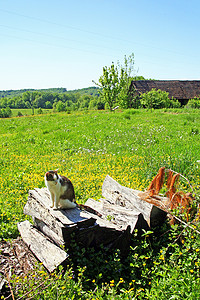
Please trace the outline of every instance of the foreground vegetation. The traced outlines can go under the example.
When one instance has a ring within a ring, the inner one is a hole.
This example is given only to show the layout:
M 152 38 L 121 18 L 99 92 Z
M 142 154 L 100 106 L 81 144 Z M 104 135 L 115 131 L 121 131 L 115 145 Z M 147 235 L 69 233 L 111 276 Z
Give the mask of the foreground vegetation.
M 75 187 L 77 201 L 83 203 L 90 197 L 96 199 L 101 198 L 101 188 L 104 178 L 108 174 L 125 186 L 140 190 L 144 190 L 162 165 L 181 173 L 189 179 L 196 194 L 197 202 L 200 194 L 199 159 L 200 138 L 200 116 L 198 111 L 177 110 L 169 110 L 146 111 L 142 110 L 128 110 L 112 113 L 98 111 L 81 113 L 77 112 L 72 114 L 62 113 L 55 113 L 17 118 L 1 119 L 0 136 L 1 141 L 0 160 L 1 167 L 0 180 L 1 193 L 0 198 L 0 239 L 7 239 L 18 237 L 17 223 L 29 217 L 23 215 L 23 208 L 27 200 L 28 190 L 44 186 L 44 174 L 47 170 L 58 168 L 60 173 L 68 176 L 72 181 Z M 198 299 L 200 292 L 199 266 L 200 252 L 199 222 L 190 225 L 193 229 L 178 224 L 170 228 L 167 222 L 161 228 L 154 228 L 149 232 L 143 232 L 141 237 L 135 232 L 128 257 L 122 258 L 117 250 L 113 253 L 91 249 L 83 249 L 74 243 L 69 251 L 71 257 L 67 269 L 49 275 L 39 264 L 30 276 L 20 277 L 13 277 L 11 282 L 15 298 L 29 299 L 85 299 Z M 184 180 L 180 185 L 183 190 L 191 191 Z

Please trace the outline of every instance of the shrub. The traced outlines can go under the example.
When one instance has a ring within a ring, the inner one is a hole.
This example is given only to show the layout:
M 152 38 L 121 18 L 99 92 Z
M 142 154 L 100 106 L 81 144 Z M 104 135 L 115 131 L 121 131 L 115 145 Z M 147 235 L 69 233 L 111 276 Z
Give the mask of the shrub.
M 19 111 L 18 110 L 17 116 L 20 117 L 24 115 Z
M 172 97 L 172 99 L 170 101 L 170 108 L 180 108 L 181 107 L 181 103 L 176 99 Z
M 43 114 L 43 111 L 41 107 L 40 107 L 37 112 L 39 114 Z
M 187 106 L 185 107 L 190 108 L 195 108 L 200 109 L 200 98 L 196 97 L 194 99 L 190 99 L 188 102 Z
M 10 108 L 8 107 L 0 109 L 0 118 L 7 118 L 11 117 L 12 113 Z
M 146 108 L 150 109 L 171 108 L 179 108 L 181 105 L 178 100 L 173 98 L 171 100 L 169 97 L 169 92 L 153 89 L 152 90 L 141 95 L 141 104 Z

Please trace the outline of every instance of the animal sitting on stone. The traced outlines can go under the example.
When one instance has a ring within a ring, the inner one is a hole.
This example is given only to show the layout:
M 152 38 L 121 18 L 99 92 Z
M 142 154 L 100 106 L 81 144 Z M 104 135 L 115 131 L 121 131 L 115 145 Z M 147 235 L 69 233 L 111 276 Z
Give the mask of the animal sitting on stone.
M 75 194 L 73 185 L 69 179 L 67 177 L 59 175 L 57 172 L 59 170 L 51 170 L 47 172 L 46 173 L 44 179 L 45 179 L 45 183 L 50 193 L 50 196 L 52 203 L 51 207 L 54 209 L 58 209 L 59 208 L 64 209 L 68 209 L 75 208 L 76 206 L 75 198 Z

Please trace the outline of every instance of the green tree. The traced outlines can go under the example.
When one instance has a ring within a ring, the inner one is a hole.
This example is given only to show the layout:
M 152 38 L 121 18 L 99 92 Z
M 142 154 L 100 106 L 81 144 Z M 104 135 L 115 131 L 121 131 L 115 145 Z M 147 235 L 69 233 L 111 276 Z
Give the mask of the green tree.
M 120 92 L 118 96 L 118 104 L 123 108 L 131 108 L 132 106 L 132 97 L 130 97 L 129 92 L 130 85 L 133 79 L 132 74 L 133 76 L 134 70 L 134 55 L 133 53 L 129 56 L 127 58 L 125 54 L 124 60 L 124 64 L 122 66 L 118 61 L 118 68 L 120 71 L 120 78 L 119 76 L 120 84 Z
M 119 75 L 117 67 L 116 68 L 113 62 L 112 65 L 109 67 L 105 66 L 103 69 L 103 74 L 99 79 L 99 84 L 98 84 L 102 89 L 100 92 L 100 98 L 103 98 L 108 105 L 109 105 L 109 109 L 112 110 L 114 106 L 117 102 L 117 96 L 119 95 L 120 89 Z
M 26 108 L 26 104 L 22 97 L 20 96 L 16 97 L 13 98 L 13 99 L 15 103 L 15 108 Z
M 105 103 L 98 97 L 93 97 L 90 102 L 89 105 L 89 109 L 96 110 L 104 110 L 105 108 Z
M 66 108 L 65 104 L 61 101 L 59 100 L 56 104 L 55 108 L 57 112 L 58 111 L 59 112 L 67 110 L 66 109 Z
M 48 109 L 52 109 L 52 107 L 53 107 L 51 102 L 50 101 L 46 101 L 45 103 L 45 107 Z
M 92 96 L 88 95 L 83 95 L 80 99 L 80 109 L 88 109 L 90 101 L 92 98 Z
M 3 108 L 7 107 L 8 103 L 7 105 L 8 102 L 8 99 L 6 98 L 1 98 L 0 101 L 0 107 Z
M 112 110 L 116 104 L 126 108 L 130 107 L 130 100 L 128 96 L 128 92 L 130 84 L 132 79 L 131 75 L 134 69 L 134 53 L 127 58 L 125 55 L 124 60 L 124 64 L 122 65 L 118 62 L 116 67 L 113 62 L 110 67 L 105 66 L 103 69 L 103 75 L 99 79 L 99 83 L 93 82 L 101 88 L 99 91 L 101 99 L 108 105 L 110 110 Z
M 27 108 L 31 108 L 32 109 L 32 113 L 34 116 L 34 106 L 35 106 L 34 102 L 35 98 L 35 94 L 32 92 L 26 91 L 28 92 L 23 93 L 22 98 L 22 102 L 23 100 L 26 104 Z

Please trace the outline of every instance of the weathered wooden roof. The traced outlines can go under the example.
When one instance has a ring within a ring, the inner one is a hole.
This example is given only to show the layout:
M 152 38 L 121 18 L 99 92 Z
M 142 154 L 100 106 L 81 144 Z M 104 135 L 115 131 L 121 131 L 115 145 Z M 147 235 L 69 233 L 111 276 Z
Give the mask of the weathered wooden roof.
M 179 100 L 183 99 L 187 100 L 200 96 L 200 80 L 185 81 L 173 80 L 141 80 L 137 81 L 132 81 L 131 86 L 131 91 L 134 88 L 139 95 L 149 91 L 153 89 L 165 91 L 169 93 L 169 97 L 170 99 L 173 97 Z

